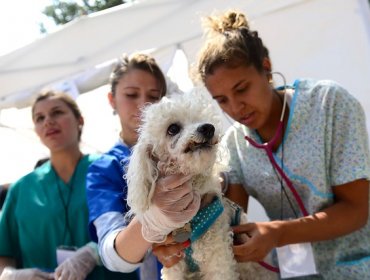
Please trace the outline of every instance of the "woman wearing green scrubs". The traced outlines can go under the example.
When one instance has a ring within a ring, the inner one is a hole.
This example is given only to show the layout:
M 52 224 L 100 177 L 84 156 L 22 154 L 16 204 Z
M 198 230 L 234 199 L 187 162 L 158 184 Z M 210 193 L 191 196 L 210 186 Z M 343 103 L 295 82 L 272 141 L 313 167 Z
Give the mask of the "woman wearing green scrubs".
M 50 151 L 50 160 L 17 181 L 10 188 L 0 218 L 0 279 L 74 279 L 78 280 L 87 279 L 113 279 L 118 277 L 100 265 L 100 261 L 96 249 L 96 244 L 90 241 L 87 228 L 88 212 L 86 203 L 85 182 L 87 167 L 98 157 L 94 155 L 83 155 L 79 147 L 81 132 L 84 121 L 76 102 L 66 94 L 52 91 L 48 91 L 39 95 L 32 107 L 32 117 L 36 132 L 42 142 Z M 126 276 L 119 273 L 121 278 Z

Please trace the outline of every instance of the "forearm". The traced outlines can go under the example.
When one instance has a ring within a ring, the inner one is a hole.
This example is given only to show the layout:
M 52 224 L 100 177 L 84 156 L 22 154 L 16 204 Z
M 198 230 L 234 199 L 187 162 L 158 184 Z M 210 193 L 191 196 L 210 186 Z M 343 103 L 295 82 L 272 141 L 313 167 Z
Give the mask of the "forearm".
M 274 227 L 276 227 L 279 237 L 277 243 L 277 247 L 296 243 L 322 241 L 332 239 L 348 234 L 363 227 L 366 223 L 368 218 L 368 211 L 363 207 L 344 202 L 339 202 L 323 210 L 312 215 L 293 220 L 272 222 Z
M 115 242 L 115 248 L 118 254 L 125 260 L 130 263 L 138 263 L 142 261 L 147 252 L 151 247 L 151 243 L 147 242 L 143 237 L 141 231 L 141 224 L 134 218 L 126 228 L 117 235 Z
M 131 263 L 127 261 L 120 256 L 116 250 L 115 245 L 116 238 L 119 233 L 127 229 L 124 218 L 122 217 L 122 213 L 113 211 L 111 212 L 107 212 L 102 215 L 95 220 L 94 224 L 99 242 L 98 244 L 100 257 L 105 267 L 112 271 L 127 273 L 136 270 L 142 263 Z

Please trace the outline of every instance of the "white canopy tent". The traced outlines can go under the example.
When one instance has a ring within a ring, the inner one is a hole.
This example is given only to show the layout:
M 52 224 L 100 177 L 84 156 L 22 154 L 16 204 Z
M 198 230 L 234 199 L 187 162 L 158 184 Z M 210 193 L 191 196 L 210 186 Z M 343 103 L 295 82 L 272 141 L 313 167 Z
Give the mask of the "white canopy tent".
M 59 30 L 13 52 L 0 57 L 0 122 L 16 129 L 12 134 L 11 147 L 5 145 L 0 151 L 0 183 L 14 179 L 5 176 L 4 170 L 17 167 L 20 176 L 27 172 L 20 165 L 25 154 L 35 157 L 27 167 L 28 172 L 41 155 L 38 148 L 22 149 L 24 142 L 38 142 L 27 133 L 21 133 L 23 127 L 31 128 L 30 116 L 27 108 L 19 110 L 14 108 L 26 108 L 40 89 L 52 84 L 71 89 L 76 95 L 97 89 L 93 92 L 79 97 L 83 108 L 86 122 L 83 138 L 84 143 L 104 152 L 108 144 L 96 136 L 114 137 L 108 131 L 114 129 L 114 125 L 105 125 L 114 119 L 107 102 L 97 88 L 107 83 L 109 73 L 118 57 L 124 52 L 128 53 L 145 50 L 153 54 L 166 72 L 170 69 L 176 50 L 180 49 L 184 52 L 189 63 L 195 62 L 197 52 L 202 44 L 201 16 L 206 16 L 212 12 L 235 8 L 245 12 L 251 22 L 251 28 L 258 30 L 270 52 L 274 70 L 284 73 L 289 84 L 299 77 L 308 77 L 336 80 L 349 90 L 364 105 L 370 129 L 370 84 L 365 82 L 370 76 L 370 13 L 368 0 L 175 0 L 142 0 L 130 4 L 126 4 L 80 18 L 64 26 Z M 185 71 L 176 72 L 171 73 L 179 81 L 188 75 Z M 25 115 L 27 125 L 20 125 L 13 116 Z M 9 136 L 1 131 L 7 128 L 0 128 L 0 140 L 5 144 L 5 138 Z M 29 139 L 19 143 L 15 140 L 26 136 Z M 10 164 L 12 156 L 16 158 L 14 166 Z M 9 110 L 14 113 L 11 117 L 7 116 Z M 98 127 L 99 122 L 104 124 Z
M 285 74 L 288 81 L 304 76 L 335 79 L 340 82 L 361 99 L 369 91 L 370 85 L 360 82 L 370 74 L 370 19 L 368 0 L 213 0 L 145 0 L 119 6 L 100 12 L 82 17 L 66 25 L 58 31 L 0 58 L 0 108 L 21 107 L 28 105 L 36 92 L 47 84 L 56 83 L 72 83 L 80 94 L 106 83 L 112 60 L 116 59 L 123 52 L 129 53 L 139 50 L 151 50 L 164 69 L 168 70 L 176 49 L 181 47 L 190 62 L 194 62 L 196 54 L 201 44 L 202 35 L 200 17 L 206 15 L 215 10 L 223 10 L 231 8 L 237 8 L 245 12 L 252 22 L 252 27 L 258 30 L 271 51 L 274 68 Z

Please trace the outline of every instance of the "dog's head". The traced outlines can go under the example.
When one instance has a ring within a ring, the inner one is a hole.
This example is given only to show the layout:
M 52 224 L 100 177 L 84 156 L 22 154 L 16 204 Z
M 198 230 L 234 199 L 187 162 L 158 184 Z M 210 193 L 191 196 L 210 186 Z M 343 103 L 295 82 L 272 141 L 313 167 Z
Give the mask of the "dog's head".
M 221 163 L 218 145 L 220 140 L 222 127 L 218 108 L 208 94 L 200 90 L 195 90 L 189 93 L 179 94 L 169 98 L 164 98 L 158 103 L 146 107 L 143 112 L 143 121 L 139 131 L 138 143 L 134 147 L 127 173 L 128 189 L 128 204 L 135 213 L 144 211 L 149 205 L 156 180 L 160 176 L 178 173 L 194 175 L 197 180 L 206 180 L 220 171 Z M 202 194 L 211 190 L 197 189 Z M 192 183 L 195 189 L 201 185 Z

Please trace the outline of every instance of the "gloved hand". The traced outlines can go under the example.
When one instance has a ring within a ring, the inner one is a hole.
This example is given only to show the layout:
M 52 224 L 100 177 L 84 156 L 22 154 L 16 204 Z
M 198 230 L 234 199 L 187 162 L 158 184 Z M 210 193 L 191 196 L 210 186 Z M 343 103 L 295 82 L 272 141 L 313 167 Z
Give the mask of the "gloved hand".
M 188 175 L 174 174 L 159 179 L 157 182 L 152 199 L 152 203 L 147 211 L 143 215 L 141 218 L 142 228 L 142 233 L 145 240 L 154 243 L 160 243 L 165 241 L 167 235 L 172 231 L 183 226 L 192 219 L 199 209 L 200 205 L 200 194 L 192 189 L 190 180 L 192 176 Z
M 44 272 L 40 270 L 35 268 L 21 269 L 17 269 L 9 267 L 5 267 L 0 277 L 0 280 L 33 280 L 50 279 L 54 279 L 53 274 L 51 273 Z
M 95 250 L 88 244 L 84 246 L 77 250 L 75 254 L 71 257 L 67 259 L 57 267 L 54 274 L 55 280 L 84 280 L 87 276 L 94 268 L 99 262 L 99 258 Z

